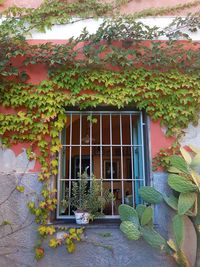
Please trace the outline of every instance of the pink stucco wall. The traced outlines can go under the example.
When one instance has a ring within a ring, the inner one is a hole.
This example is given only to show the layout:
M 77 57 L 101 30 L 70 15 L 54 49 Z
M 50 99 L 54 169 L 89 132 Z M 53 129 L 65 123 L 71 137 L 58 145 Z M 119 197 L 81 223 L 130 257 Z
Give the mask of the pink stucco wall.
M 192 1 L 190 0 L 167 0 L 169 1 L 163 0 L 132 0 L 127 4 L 123 6 L 120 10 L 122 14 L 126 13 L 127 14 L 143 10 L 143 9 L 155 7 L 163 7 L 174 6 L 178 4 L 182 4 L 187 3 Z M 10 6 L 17 5 L 15 6 L 24 7 L 31 7 L 35 8 L 39 6 L 43 1 L 41 0 L 5 0 L 4 4 L 0 7 L 0 11 Z M 179 12 L 179 14 L 184 15 L 188 13 L 189 12 L 195 12 L 200 11 L 200 7 L 196 8 L 197 7 L 193 8 L 192 8 Z M 100 2 L 112 2 L 112 0 L 104 0 Z M 72 0 L 68 2 L 73 2 L 73 0 Z
M 172 143 L 173 142 L 173 138 L 167 138 L 164 133 L 164 132 L 161 128 L 159 122 L 151 122 L 150 129 L 150 141 L 152 156 L 153 157 L 159 152 L 160 148 L 165 148 L 169 147 Z M 45 66 L 43 65 L 30 65 L 26 70 L 30 77 L 29 82 L 36 84 L 40 83 L 43 80 L 47 78 L 47 70 Z M 22 148 L 26 148 L 30 145 L 28 143 L 24 143 L 22 144 L 17 144 L 12 147 L 13 151 L 15 152 L 16 156 L 22 152 Z M 0 113 L 11 114 L 15 113 L 17 111 L 14 109 L 10 108 L 8 109 L 0 106 Z M 34 169 L 32 171 L 36 172 L 40 170 L 40 164 L 37 162 Z M 35 44 L 36 42 L 43 43 L 46 41 L 42 40 L 40 41 L 29 41 L 30 43 Z M 54 43 L 62 43 L 67 42 L 65 41 L 58 41 L 56 42 L 54 39 Z M 20 60 L 16 61 L 18 62 L 14 62 L 15 65 L 19 64 Z M 38 152 L 37 147 L 35 151 L 36 152 Z
M 122 13 L 130 13 L 143 10 L 144 8 L 173 6 L 179 3 L 181 4 L 190 2 L 190 0 L 167 0 L 169 1 L 161 0 L 134 0 L 124 6 L 121 10 Z M 166 148 L 170 146 L 173 142 L 173 138 L 168 138 L 164 135 L 164 131 L 160 128 L 159 122 L 151 122 L 150 128 L 151 134 L 150 140 L 152 156 L 153 158 L 160 149 L 161 148 Z M 47 78 L 46 66 L 42 65 L 33 65 L 28 67 L 27 71 L 30 77 L 30 82 L 36 84 L 40 83 L 42 80 Z M 0 6 L 0 11 L 10 6 L 16 5 L 22 7 L 32 7 L 34 8 L 39 6 L 42 2 L 42 0 L 5 0 L 4 4 Z M 27 143 L 23 144 L 13 145 L 13 149 L 16 155 L 20 154 L 22 147 L 28 147 Z M 0 112 L 12 113 L 16 111 L 12 109 L 7 109 L 0 107 Z M 45 40 L 32 40 L 28 42 L 31 44 L 41 43 L 45 43 Z M 194 9 L 182 12 L 179 14 L 186 14 L 190 11 L 196 11 L 200 10 L 200 8 L 196 8 Z M 61 40 L 54 40 L 51 42 L 61 44 L 67 41 Z M 33 171 L 39 171 L 40 165 L 37 163 Z M 17 65 L 19 61 L 16 63 Z

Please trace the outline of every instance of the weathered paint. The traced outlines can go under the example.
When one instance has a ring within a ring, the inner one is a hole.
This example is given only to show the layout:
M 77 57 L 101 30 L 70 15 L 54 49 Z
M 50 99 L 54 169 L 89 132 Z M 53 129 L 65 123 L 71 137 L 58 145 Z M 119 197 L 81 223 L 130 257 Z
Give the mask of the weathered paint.
M 76 37 L 75 38 L 79 37 L 83 30 L 84 29 L 86 29 L 90 34 L 94 34 L 98 29 L 101 24 L 102 24 L 103 20 L 102 18 L 96 19 L 86 19 L 82 20 L 74 18 L 72 23 L 71 23 L 64 25 L 54 25 L 51 29 L 47 29 L 45 33 L 38 32 L 36 31 L 32 31 L 32 33 L 31 37 L 27 37 L 27 39 L 34 40 L 66 40 L 72 37 Z M 175 18 L 173 15 L 173 17 L 169 16 L 170 17 L 151 17 L 139 19 L 137 21 L 144 23 L 143 24 L 153 28 L 153 27 L 157 27 L 161 29 L 163 29 L 171 24 Z M 196 41 L 200 40 L 200 31 L 191 32 L 183 28 L 182 32 L 189 35 L 192 40 Z M 165 40 L 169 39 L 165 36 L 162 36 L 157 39 L 161 40 Z

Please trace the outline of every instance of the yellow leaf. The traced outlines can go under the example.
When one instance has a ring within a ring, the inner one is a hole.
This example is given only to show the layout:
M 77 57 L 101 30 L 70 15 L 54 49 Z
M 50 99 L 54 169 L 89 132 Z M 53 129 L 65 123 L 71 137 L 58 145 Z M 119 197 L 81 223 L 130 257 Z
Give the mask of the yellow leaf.
M 50 247 L 55 248 L 60 245 L 61 245 L 62 241 L 59 239 L 52 238 L 51 240 L 50 238 L 49 245 Z
M 77 234 L 82 234 L 84 229 L 83 228 L 79 228 L 78 230 L 77 228 Z
M 72 234 L 76 233 L 76 229 L 74 228 L 70 228 L 69 231 L 70 234 Z
M 35 251 L 35 258 L 38 260 L 44 257 L 44 249 L 40 247 L 38 248 L 36 248 Z
M 192 170 L 191 171 L 191 175 L 194 182 L 197 186 L 200 191 L 200 175 L 196 172 Z
M 49 235 L 53 235 L 55 232 L 56 231 L 54 227 L 52 226 L 47 227 L 48 229 L 47 230 Z
M 183 157 L 187 163 L 187 164 L 191 164 L 192 159 L 189 153 L 190 152 L 188 152 L 182 147 L 181 146 L 180 151 Z
M 172 250 L 177 251 L 176 245 L 175 244 L 173 240 L 171 239 L 170 238 L 167 242 L 167 243 L 170 247 Z
M 23 193 L 25 188 L 23 187 L 25 186 L 16 186 L 16 190 L 20 192 L 21 193 Z
M 67 244 L 67 249 L 69 253 L 73 253 L 75 251 L 76 247 L 76 246 L 72 241 L 68 246 Z

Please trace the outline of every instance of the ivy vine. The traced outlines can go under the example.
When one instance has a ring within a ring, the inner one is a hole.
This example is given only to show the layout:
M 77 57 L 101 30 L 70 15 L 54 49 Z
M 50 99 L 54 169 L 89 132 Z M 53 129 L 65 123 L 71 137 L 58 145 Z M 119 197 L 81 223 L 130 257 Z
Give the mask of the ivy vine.
M 29 158 L 38 160 L 41 165 L 41 171 L 37 179 L 44 184 L 41 193 L 41 200 L 37 202 L 29 202 L 28 206 L 36 221 L 40 225 L 38 229 L 41 241 L 36 248 L 36 258 L 41 258 L 44 253 L 41 242 L 48 236 L 56 232 L 54 227 L 46 226 L 50 213 L 56 209 L 56 191 L 50 189 L 49 184 L 51 177 L 57 175 L 58 163 L 57 155 L 61 147 L 59 135 L 66 123 L 65 108 L 71 106 L 77 106 L 81 109 L 92 108 L 101 105 L 111 105 L 120 108 L 130 105 L 140 110 L 146 110 L 147 114 L 154 120 L 160 120 L 161 124 L 167 126 L 167 135 L 180 135 L 183 128 L 187 127 L 190 122 L 197 123 L 200 103 L 200 44 L 189 41 L 189 36 L 184 33 L 184 29 L 188 28 L 192 33 L 200 29 L 199 14 L 189 15 L 185 18 L 176 18 L 167 28 L 150 27 L 134 19 L 142 16 L 164 14 L 173 10 L 168 9 L 145 11 L 128 16 L 117 16 L 113 9 L 123 4 L 123 0 L 112 4 L 103 4 L 94 0 L 78 1 L 70 4 L 65 1 L 55 1 L 47 0 L 37 10 L 12 7 L 2 14 L 7 17 L 0 26 L 0 93 L 1 97 L 0 104 L 7 109 L 12 108 L 15 113 L 5 112 L 0 114 L 0 133 L 4 145 L 26 142 L 30 143 L 27 151 Z M 29 45 L 25 38 L 34 29 L 41 31 L 51 27 L 56 23 L 64 24 L 69 22 L 73 23 L 72 16 L 81 19 L 92 17 L 101 17 L 112 14 L 114 18 L 105 20 L 95 34 L 89 34 L 85 29 L 78 38 L 69 40 L 67 44 L 59 45 L 48 43 L 40 45 Z M 30 83 L 26 67 L 39 63 L 45 65 L 48 70 L 48 78 L 37 85 Z M 83 230 L 71 230 L 66 235 L 66 244 L 70 246 L 69 252 L 74 251 L 73 235 L 78 242 Z M 199 0 L 174 7 L 174 11 L 199 5 Z M 54 248 L 63 242 L 53 239 L 49 245 Z M 161 37 L 166 37 L 168 41 L 154 41 Z M 35 152 L 39 147 L 39 153 Z

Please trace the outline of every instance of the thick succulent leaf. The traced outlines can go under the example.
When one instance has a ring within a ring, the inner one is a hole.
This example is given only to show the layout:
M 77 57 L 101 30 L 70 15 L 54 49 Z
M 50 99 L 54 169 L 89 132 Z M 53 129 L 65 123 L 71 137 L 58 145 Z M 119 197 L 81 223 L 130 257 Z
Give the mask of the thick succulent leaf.
M 145 239 L 147 243 L 151 245 L 152 247 L 162 249 L 160 250 L 165 250 L 166 248 L 167 243 L 165 239 L 157 232 L 153 229 L 148 227 L 142 227 L 141 231 L 142 233 L 143 238 Z
M 184 240 L 184 221 L 183 216 L 181 216 L 177 214 L 177 215 L 174 216 L 172 220 L 173 233 L 174 235 L 176 244 L 178 248 L 181 248 L 182 245 Z
M 163 197 L 162 194 L 152 187 L 148 186 L 143 186 L 145 187 L 141 187 L 138 192 L 139 192 L 139 194 L 145 202 L 152 203 L 150 204 L 155 204 L 159 203 L 163 201 Z
M 146 207 L 142 215 L 141 220 L 141 224 L 142 226 L 147 225 L 151 220 L 152 222 L 153 216 L 153 209 L 150 207 Z
M 180 193 L 180 195 L 178 201 L 178 213 L 179 215 L 183 215 L 193 206 L 195 201 L 197 197 L 197 193 L 193 192 L 190 192 L 186 193 Z
M 180 151 L 183 157 L 187 163 L 189 165 L 190 165 L 192 160 L 191 156 L 188 151 L 187 151 L 182 147 L 181 146 Z
M 168 172 L 172 173 L 176 173 L 179 174 L 183 173 L 183 172 L 175 167 L 172 166 L 168 168 Z
M 136 208 L 137 213 L 140 220 L 141 220 L 142 216 L 143 213 L 146 208 L 146 206 L 142 204 L 138 204 Z
M 121 204 L 118 209 L 120 217 L 121 220 L 124 221 L 130 221 L 137 225 L 139 225 L 139 220 L 138 215 L 136 211 L 133 207 L 130 206 L 125 204 Z
M 183 176 L 182 176 L 175 174 L 170 174 L 168 177 L 168 183 L 171 188 L 178 192 L 184 192 L 182 193 L 193 191 L 198 191 L 198 187 L 189 180 Z
M 125 234 L 128 239 L 133 240 L 138 240 L 140 238 L 140 234 L 141 235 L 137 225 L 129 221 L 123 221 L 120 225 L 120 230 Z
M 165 202 L 173 209 L 176 210 L 178 210 L 178 200 L 175 196 L 171 195 L 169 197 L 165 195 L 163 197 Z
M 174 167 L 180 171 L 184 173 L 189 174 L 189 172 L 187 164 L 185 160 L 181 157 L 176 155 L 172 155 L 170 158 L 170 163 L 171 167 Z

